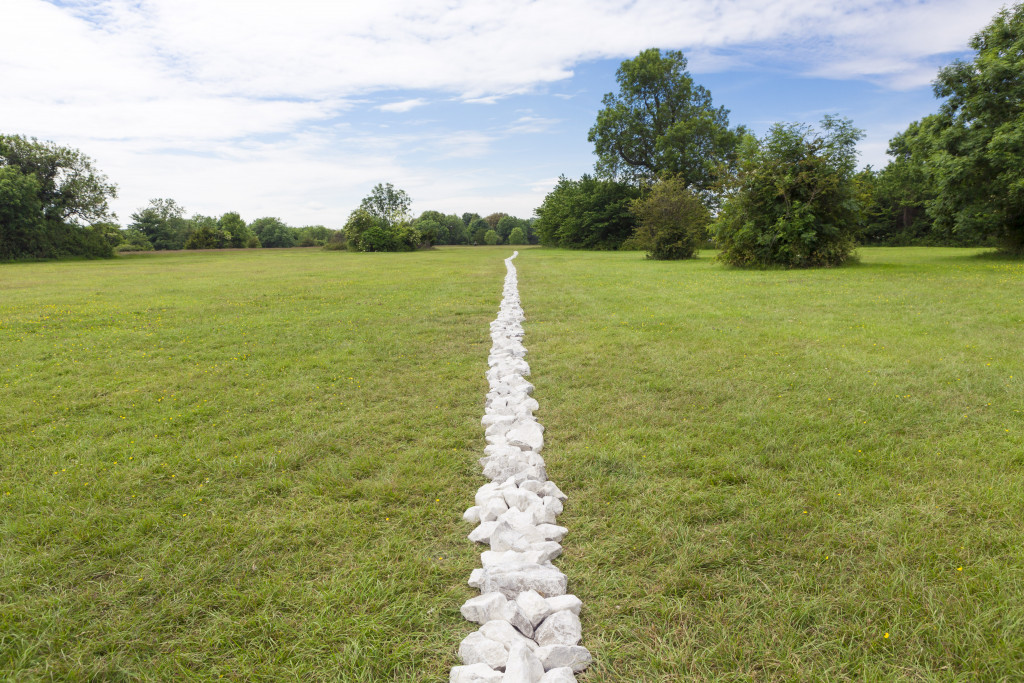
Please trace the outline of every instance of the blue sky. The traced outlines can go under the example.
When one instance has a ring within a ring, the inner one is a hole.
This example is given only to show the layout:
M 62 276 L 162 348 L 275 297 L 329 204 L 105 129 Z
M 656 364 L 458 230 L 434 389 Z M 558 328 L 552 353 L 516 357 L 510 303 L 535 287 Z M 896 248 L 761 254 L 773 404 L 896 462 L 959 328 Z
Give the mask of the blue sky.
M 849 117 L 867 134 L 861 145 L 861 162 L 884 166 L 887 139 L 938 106 L 929 86 L 939 66 L 967 54 L 967 42 L 1001 8 L 1002 2 L 935 0 L 708 0 L 537 0 L 441 0 L 356 2 L 343 0 L 2 0 L 5 23 L 12 27 L 0 48 L 0 132 L 31 135 L 83 149 L 121 189 L 114 206 L 123 224 L 152 197 L 172 197 L 190 212 L 209 214 L 238 211 L 248 220 L 271 214 L 293 225 L 320 224 L 338 228 L 376 182 L 392 182 L 413 196 L 413 210 L 507 212 L 528 218 L 561 173 L 575 178 L 593 168 L 592 146 L 585 139 L 605 93 L 614 90 L 617 64 L 648 47 L 684 50 L 694 79 L 731 111 L 731 120 L 761 133 L 774 121 L 816 122 L 827 112 Z

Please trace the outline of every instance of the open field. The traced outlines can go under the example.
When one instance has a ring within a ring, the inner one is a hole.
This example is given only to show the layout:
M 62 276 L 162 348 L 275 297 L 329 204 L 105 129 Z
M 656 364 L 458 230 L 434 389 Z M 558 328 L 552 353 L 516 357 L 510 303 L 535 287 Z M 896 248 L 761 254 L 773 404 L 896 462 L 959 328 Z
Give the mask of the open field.
M 457 613 L 479 555 L 460 516 L 478 486 L 488 329 L 499 300 L 507 248 L 448 248 L 414 255 L 278 251 L 133 256 L 112 261 L 0 266 L 0 672 L 16 679 L 167 679 L 401 681 L 445 680 L 460 639 L 474 628 Z M 723 268 L 707 258 L 685 263 L 650 262 L 637 253 L 588 253 L 527 249 L 516 262 L 549 474 L 570 497 L 559 523 L 571 529 L 559 565 L 584 603 L 584 642 L 596 659 L 582 681 L 771 680 L 1016 680 L 1024 677 L 1024 265 L 953 249 L 861 249 L 862 264 L 837 270 L 745 272 Z

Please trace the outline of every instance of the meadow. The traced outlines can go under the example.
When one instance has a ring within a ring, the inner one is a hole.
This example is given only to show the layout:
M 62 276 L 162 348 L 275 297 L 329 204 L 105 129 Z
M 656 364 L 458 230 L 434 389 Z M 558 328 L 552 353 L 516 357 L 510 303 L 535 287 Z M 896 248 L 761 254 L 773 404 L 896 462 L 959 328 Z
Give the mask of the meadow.
M 458 613 L 482 548 L 469 544 L 461 516 L 479 485 L 488 326 L 497 309 L 508 248 L 444 248 L 402 255 L 293 250 L 129 256 L 111 261 L 0 265 L 0 675 L 16 680 L 446 680 L 460 640 L 473 629 Z M 584 642 L 596 660 L 581 681 L 778 680 L 1018 680 L 1024 677 L 1024 412 L 1024 264 L 981 256 L 976 249 L 860 249 L 860 264 L 826 271 L 746 271 L 723 268 L 707 253 L 690 262 L 646 262 L 642 254 L 523 249 L 516 264 L 549 475 L 570 496 L 559 522 L 570 529 L 558 564 L 583 602 Z

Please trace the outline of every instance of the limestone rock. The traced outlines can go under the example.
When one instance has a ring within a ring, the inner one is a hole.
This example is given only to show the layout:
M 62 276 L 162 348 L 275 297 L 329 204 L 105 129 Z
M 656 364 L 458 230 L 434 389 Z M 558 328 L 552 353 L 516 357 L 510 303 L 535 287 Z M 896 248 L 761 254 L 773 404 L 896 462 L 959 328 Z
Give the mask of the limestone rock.
M 452 668 L 450 676 L 450 683 L 500 683 L 503 677 L 503 672 L 495 670 L 482 663 L 479 663 L 467 666 L 457 666 Z
M 581 624 L 578 616 L 570 610 L 563 610 L 554 613 L 547 617 L 537 628 L 535 632 L 535 640 L 539 646 L 558 645 L 574 646 L 578 644 L 582 636 Z
M 481 626 L 479 633 L 484 637 L 490 640 L 500 643 L 508 652 L 517 643 L 525 645 L 532 651 L 538 647 L 534 641 L 523 635 L 511 625 L 508 621 L 502 620 L 493 620 Z
M 518 447 L 539 452 L 543 446 L 543 430 L 539 423 L 532 421 L 524 421 L 515 423 L 512 428 L 508 431 L 505 437 L 509 444 Z
M 536 655 L 541 661 L 546 671 L 552 669 L 567 667 L 574 672 L 581 672 L 589 666 L 592 660 L 590 652 L 584 647 L 579 646 L 550 645 L 541 647 L 536 650 Z
M 576 679 L 571 668 L 565 667 L 560 667 L 547 671 L 541 678 L 539 683 L 576 683 Z
M 521 565 L 495 566 L 473 571 L 480 571 L 478 588 L 483 592 L 501 592 L 506 598 L 513 599 L 520 593 L 529 590 L 534 590 L 546 597 L 561 595 L 566 592 L 567 582 L 565 575 L 552 565 L 537 565 L 523 564 Z
M 515 599 L 518 611 L 528 618 L 534 627 L 538 626 L 552 611 L 550 606 L 547 600 L 534 590 L 528 590 L 519 594 Z
M 459 649 L 459 658 L 467 665 L 482 663 L 493 669 L 505 668 L 508 657 L 508 648 L 502 643 L 484 636 L 479 630 L 468 635 L 461 643 Z
M 516 643 L 509 652 L 505 674 L 502 679 L 502 683 L 537 683 L 544 674 L 544 668 L 540 661 L 526 645 Z
M 500 592 L 489 592 L 466 601 L 459 610 L 466 620 L 477 623 L 481 625 L 493 620 L 504 619 L 511 611 L 508 606 L 509 601 Z
M 556 596 L 547 598 L 546 601 L 552 613 L 564 610 L 569 610 L 578 616 L 582 606 L 582 602 L 577 596 L 570 594 Z

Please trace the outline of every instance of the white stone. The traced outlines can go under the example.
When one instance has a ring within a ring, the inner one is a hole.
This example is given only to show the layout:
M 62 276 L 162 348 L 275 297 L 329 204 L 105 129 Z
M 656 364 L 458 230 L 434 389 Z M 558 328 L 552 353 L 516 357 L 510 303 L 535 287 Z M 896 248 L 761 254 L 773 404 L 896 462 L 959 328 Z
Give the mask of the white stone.
M 503 490 L 503 496 L 508 508 L 516 508 L 523 511 L 527 511 L 532 504 L 543 504 L 541 497 L 528 489 L 516 487 Z
M 541 661 L 545 670 L 567 667 L 577 673 L 586 669 L 592 661 L 591 653 L 583 646 L 548 645 L 536 649 L 536 655 Z
M 481 510 L 480 506 L 472 506 L 465 511 L 463 515 L 463 519 L 468 522 L 475 523 L 480 522 L 480 514 Z
M 543 446 L 543 430 L 540 424 L 534 420 L 516 422 L 505 436 L 507 443 L 521 448 L 539 452 Z
M 476 587 L 483 592 L 499 591 L 509 599 L 514 599 L 518 594 L 533 589 L 545 597 L 549 597 L 566 594 L 567 580 L 564 574 L 554 566 L 550 565 L 520 564 L 522 565 L 505 565 L 493 566 L 481 569 L 482 574 L 478 578 Z
M 480 514 L 481 520 L 484 522 L 496 521 L 506 513 L 509 509 L 508 505 L 505 502 L 503 497 L 495 497 L 488 500 L 484 506 Z
M 482 663 L 493 669 L 505 668 L 508 656 L 508 648 L 503 643 L 487 637 L 478 631 L 469 634 L 461 643 L 459 649 L 459 658 L 467 665 Z
M 540 661 L 526 645 L 517 644 L 510 649 L 504 676 L 501 683 L 538 683 L 544 674 L 544 668 Z
M 541 524 L 536 527 L 537 531 L 543 536 L 544 540 L 549 541 L 561 542 L 569 530 L 564 527 L 552 524 Z
M 547 671 L 541 678 L 539 683 L 576 683 L 576 679 L 572 669 L 567 667 L 560 667 Z
M 564 610 L 569 610 L 578 616 L 581 610 L 582 602 L 577 596 L 570 594 L 548 597 L 546 601 L 552 613 Z
M 495 670 L 482 663 L 478 663 L 467 666 L 457 666 L 452 668 L 449 683 L 500 683 L 503 677 L 503 672 Z
M 468 536 L 469 540 L 478 543 L 482 543 L 486 544 L 491 542 L 492 535 L 499 523 L 495 521 L 481 522 Z
M 506 620 L 493 620 L 482 625 L 479 631 L 484 637 L 499 643 L 509 650 L 517 643 L 527 646 L 531 651 L 538 647 L 534 641 L 522 634 L 517 630 Z
M 552 496 L 563 502 L 568 498 L 553 482 L 547 481 L 542 486 L 541 490 L 537 492 L 543 497 Z
M 560 645 L 573 646 L 578 644 L 582 636 L 581 624 L 578 616 L 570 610 L 563 610 L 549 615 L 536 629 L 535 636 L 536 643 L 541 646 L 554 645 Z
M 480 595 L 465 602 L 460 609 L 462 616 L 467 620 L 481 625 L 493 620 L 503 619 L 514 610 L 508 607 L 509 601 L 501 593 L 491 592 Z
M 535 628 L 552 612 L 551 608 L 547 600 L 534 590 L 528 590 L 521 593 L 514 599 L 518 610 L 521 613 L 528 619 Z

